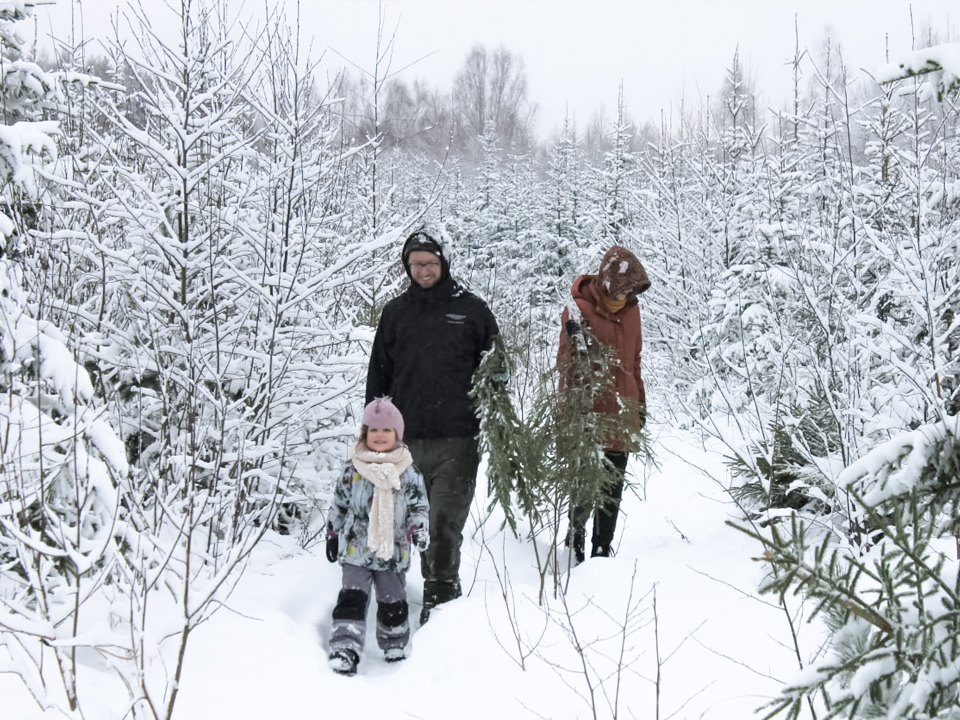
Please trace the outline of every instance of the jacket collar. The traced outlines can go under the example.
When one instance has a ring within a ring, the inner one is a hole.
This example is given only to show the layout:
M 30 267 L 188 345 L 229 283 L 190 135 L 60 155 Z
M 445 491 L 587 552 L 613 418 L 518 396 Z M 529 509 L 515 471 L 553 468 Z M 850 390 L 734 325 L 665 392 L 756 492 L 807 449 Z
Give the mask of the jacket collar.
M 617 313 L 611 313 L 604 306 L 601 300 L 596 275 L 581 275 L 574 282 L 572 288 L 572 294 L 575 300 L 583 300 L 589 303 L 596 315 L 611 320 L 618 321 L 623 314 L 632 307 L 639 304 L 635 296 L 629 298 L 625 306 Z
M 427 290 L 412 281 L 407 291 L 408 296 L 416 302 L 421 303 L 429 303 L 442 302 L 450 299 L 456 295 L 460 290 L 459 286 L 450 275 L 446 275 L 436 284 Z

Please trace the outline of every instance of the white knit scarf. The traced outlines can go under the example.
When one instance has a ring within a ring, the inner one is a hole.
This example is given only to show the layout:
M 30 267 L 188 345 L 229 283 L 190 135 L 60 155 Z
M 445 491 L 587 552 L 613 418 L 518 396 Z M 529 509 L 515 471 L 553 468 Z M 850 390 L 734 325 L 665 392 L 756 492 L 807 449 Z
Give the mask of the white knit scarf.
M 370 449 L 359 439 L 350 450 L 350 459 L 359 474 L 374 485 L 374 491 L 369 524 L 367 545 L 374 550 L 377 557 L 384 559 L 392 559 L 394 552 L 394 510 L 393 493 L 401 489 L 400 476 L 413 462 L 409 449 L 402 445 L 388 452 L 377 452 Z

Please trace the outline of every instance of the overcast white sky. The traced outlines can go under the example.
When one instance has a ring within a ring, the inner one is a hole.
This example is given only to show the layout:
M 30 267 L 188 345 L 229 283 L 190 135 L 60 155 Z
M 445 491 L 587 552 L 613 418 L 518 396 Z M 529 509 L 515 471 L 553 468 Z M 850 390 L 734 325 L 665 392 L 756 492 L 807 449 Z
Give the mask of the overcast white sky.
M 872 71 L 885 61 L 887 46 L 893 56 L 927 44 L 919 35 L 924 28 L 934 27 L 942 40 L 958 41 L 958 4 L 944 0 L 455 0 L 384 0 L 387 30 L 396 30 L 394 70 L 415 63 L 400 76 L 411 82 L 417 77 L 446 92 L 472 44 L 504 45 L 525 60 L 530 98 L 539 105 L 539 130 L 549 135 L 569 112 L 580 123 L 588 122 L 602 106 L 613 113 L 622 81 L 629 114 L 638 119 L 657 118 L 684 100 L 695 105 L 704 96 L 717 94 L 738 47 L 744 69 L 755 79 L 767 105 L 782 108 L 791 88 L 789 63 L 793 57 L 798 33 L 800 46 L 816 55 L 826 36 L 840 44 L 849 72 Z M 326 64 L 331 68 L 344 64 L 340 54 L 362 68 L 373 69 L 380 5 L 376 0 L 299 0 L 301 35 L 313 39 L 314 56 L 327 49 Z M 95 36 L 109 28 L 109 18 L 129 6 L 116 0 L 56 0 L 50 7 L 37 9 L 40 33 L 68 34 L 71 15 L 78 20 L 82 8 L 84 37 Z M 262 13 L 263 0 L 229 0 L 230 9 Z M 170 17 L 163 0 L 143 0 L 152 18 Z M 272 8 L 284 3 L 291 18 L 296 17 L 297 0 L 266 0 Z M 179 7 L 179 0 L 166 1 Z

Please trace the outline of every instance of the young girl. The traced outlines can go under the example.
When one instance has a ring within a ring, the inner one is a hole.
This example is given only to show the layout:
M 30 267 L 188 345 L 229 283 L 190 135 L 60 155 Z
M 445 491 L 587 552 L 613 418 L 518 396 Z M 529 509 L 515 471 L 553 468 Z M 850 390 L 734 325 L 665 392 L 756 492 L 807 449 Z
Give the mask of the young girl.
M 424 551 L 429 543 L 429 509 L 423 477 L 413 464 L 409 450 L 402 444 L 404 421 L 399 411 L 387 397 L 370 402 L 364 409 L 360 437 L 350 451 L 348 461 L 336 486 L 327 527 L 326 556 L 331 563 L 339 560 L 343 574 L 342 587 L 333 614 L 329 662 L 335 673 L 354 675 L 365 641 L 367 611 L 371 585 L 376 588 L 378 606 L 376 639 L 388 663 L 405 659 L 405 647 L 409 639 L 408 607 L 405 590 L 405 573 L 409 569 L 411 547 Z

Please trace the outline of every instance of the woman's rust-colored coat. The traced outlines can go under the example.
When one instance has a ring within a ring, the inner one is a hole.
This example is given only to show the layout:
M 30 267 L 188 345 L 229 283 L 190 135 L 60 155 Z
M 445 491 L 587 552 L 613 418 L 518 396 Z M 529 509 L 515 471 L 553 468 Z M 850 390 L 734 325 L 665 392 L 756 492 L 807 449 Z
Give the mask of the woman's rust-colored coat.
M 620 361 L 619 366 L 611 367 L 615 391 L 604 397 L 597 398 L 594 410 L 615 416 L 619 415 L 621 409 L 620 398 L 637 400 L 643 414 L 646 403 L 644 384 L 641 373 L 642 339 L 642 324 L 636 295 L 631 295 L 623 309 L 615 313 L 608 312 L 600 300 L 597 275 L 582 275 L 573 283 L 572 294 L 586 328 L 594 339 L 615 349 Z M 573 350 L 572 341 L 567 328 L 571 310 L 565 307 L 562 316 L 558 360 L 561 388 L 564 382 L 563 368 L 569 359 Z M 622 451 L 626 448 L 625 438 L 613 437 L 608 439 L 606 450 Z M 643 421 L 643 415 L 637 419 L 638 430 Z M 572 318 L 579 324 L 580 319 Z

